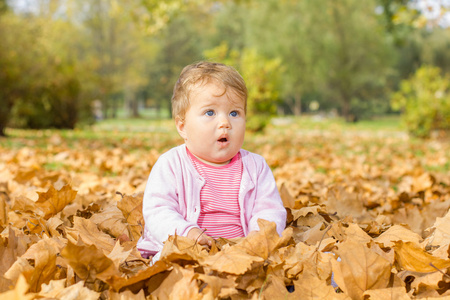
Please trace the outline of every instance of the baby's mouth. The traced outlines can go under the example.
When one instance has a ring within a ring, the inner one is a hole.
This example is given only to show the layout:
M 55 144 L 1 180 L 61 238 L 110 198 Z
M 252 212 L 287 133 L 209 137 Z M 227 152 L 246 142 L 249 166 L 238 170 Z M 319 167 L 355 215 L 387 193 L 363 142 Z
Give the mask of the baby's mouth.
M 217 141 L 222 142 L 227 142 L 227 138 L 221 138 Z

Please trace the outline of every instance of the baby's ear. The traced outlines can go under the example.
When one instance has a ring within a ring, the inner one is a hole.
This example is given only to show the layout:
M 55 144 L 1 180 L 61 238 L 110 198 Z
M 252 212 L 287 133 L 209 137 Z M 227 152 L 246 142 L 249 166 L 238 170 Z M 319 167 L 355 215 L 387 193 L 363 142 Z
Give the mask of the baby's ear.
M 187 137 L 186 133 L 184 129 L 185 129 L 185 125 L 184 121 L 180 116 L 176 116 L 175 119 L 176 126 L 177 130 L 181 137 L 185 140 L 187 139 Z

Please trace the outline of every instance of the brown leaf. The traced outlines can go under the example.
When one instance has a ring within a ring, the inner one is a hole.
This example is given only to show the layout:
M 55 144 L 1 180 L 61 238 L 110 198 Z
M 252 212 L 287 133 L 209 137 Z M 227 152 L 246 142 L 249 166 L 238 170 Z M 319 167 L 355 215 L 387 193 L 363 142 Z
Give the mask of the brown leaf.
M 113 276 L 106 281 L 111 286 L 114 291 L 120 291 L 124 287 L 133 285 L 139 282 L 145 281 L 150 278 L 156 274 L 166 271 L 170 270 L 170 265 L 169 265 L 163 261 L 156 261 L 153 265 L 149 267 L 139 271 L 139 272 L 131 276 L 126 277 L 122 276 Z
M 100 212 L 93 215 L 89 220 L 90 220 L 97 225 L 99 229 L 110 234 L 116 238 L 124 234 L 128 234 L 128 226 L 125 222 L 123 215 L 116 205 L 110 205 Z
M 258 219 L 258 223 L 260 230 L 256 232 L 250 233 L 247 237 L 243 239 L 234 246 L 235 247 L 239 248 L 249 254 L 254 256 L 258 256 L 264 259 L 264 260 L 268 258 L 270 254 L 279 248 L 285 246 L 292 236 L 293 231 L 291 227 L 284 230 L 281 238 L 278 234 L 276 230 L 276 223 L 261 219 Z
M 341 259 L 340 263 L 339 261 L 331 260 L 334 275 L 334 279 L 340 288 L 351 298 L 358 299 L 362 298 L 364 291 L 372 289 L 386 288 L 388 286 L 391 272 L 391 267 L 390 263 L 380 256 L 369 249 L 365 245 L 351 241 L 346 241 L 338 245 L 337 253 Z
M 196 261 L 208 255 L 206 249 L 206 247 L 202 246 L 195 241 L 189 238 L 181 236 L 175 235 L 169 237 L 167 241 L 165 241 L 164 246 L 161 252 L 161 259 L 167 262 L 177 261 L 179 260 Z
M 111 237 L 105 233 L 99 230 L 97 226 L 90 220 L 78 217 L 74 217 L 74 223 L 73 228 L 66 228 L 65 230 L 67 233 L 69 239 L 72 238 L 72 242 L 75 243 L 80 240 L 85 244 L 90 245 L 96 245 L 96 247 L 103 250 L 105 254 L 110 253 L 113 249 L 115 245 L 115 240 Z
M 117 207 L 121 210 L 129 227 L 130 237 L 132 240 L 137 241 L 142 234 L 143 230 L 145 224 L 142 212 L 142 207 L 143 195 L 142 193 L 136 196 L 130 196 L 126 195 L 117 203 Z
M 54 277 L 57 272 L 56 260 L 56 256 L 64 246 L 64 242 L 61 241 L 54 238 L 46 238 L 31 246 L 27 251 L 22 257 L 23 258 L 34 261 L 34 270 L 31 276 L 32 277 L 27 280 L 30 285 L 30 291 L 35 292 L 39 292 L 43 283 L 49 283 Z
M 60 280 L 53 280 L 48 284 L 43 284 L 41 292 L 39 294 L 40 297 L 57 299 L 64 300 L 80 299 L 87 300 L 95 300 L 99 299 L 100 293 L 94 291 L 84 286 L 84 282 L 81 281 L 76 284 L 66 287 L 66 282 L 65 278 Z
M 114 265 L 113 261 L 107 257 L 105 255 L 103 251 L 94 245 L 86 246 L 88 245 L 78 246 L 69 241 L 66 247 L 61 252 L 61 256 L 66 259 L 68 263 L 74 270 L 77 275 L 82 279 L 91 282 L 97 278 L 105 282 L 114 276 L 119 277 L 121 276 L 121 274 Z
M 331 300 L 335 299 L 350 300 L 350 297 L 342 293 L 336 293 L 333 287 L 327 284 L 326 281 L 322 280 L 315 276 L 307 275 L 300 275 L 294 283 L 295 290 L 293 294 L 296 296 L 291 299 L 316 299 Z
M 8 300 L 21 300 L 34 299 L 34 295 L 32 294 L 27 294 L 29 287 L 26 280 L 23 276 L 20 276 L 13 290 L 8 291 L 0 294 L 1 299 Z
M 407 300 L 411 299 L 409 295 L 406 293 L 406 289 L 403 287 L 393 287 L 395 288 L 390 288 L 371 290 L 364 292 L 364 296 L 368 296 L 370 300 Z
M 435 257 L 427 252 L 414 243 L 410 242 L 397 241 L 399 242 L 395 242 L 394 248 L 395 252 L 396 262 L 401 270 L 405 270 L 425 273 L 438 271 L 435 269 L 445 269 L 450 267 L 450 259 L 444 259 Z
M 184 269 L 177 265 L 174 265 L 174 269 L 169 275 L 162 283 L 151 295 L 154 296 L 161 300 L 172 299 L 187 299 L 185 300 L 194 299 L 200 299 L 199 294 L 199 287 L 195 278 L 195 274 L 193 270 L 189 269 Z
M 75 199 L 77 192 L 72 189 L 70 185 L 65 185 L 62 189 L 57 191 L 52 185 L 47 192 L 43 193 L 38 192 L 39 198 L 36 205 L 39 209 L 43 211 L 43 218 L 48 219 L 64 209 L 66 205 L 70 203 Z
M 253 263 L 258 262 L 262 262 L 265 260 L 261 257 L 249 255 L 241 248 L 234 246 L 229 247 L 224 247 L 221 251 L 214 255 L 201 258 L 201 264 L 207 266 L 214 270 L 221 272 L 238 275 L 243 274 L 249 270 Z
M 440 218 L 436 218 L 436 220 L 433 226 L 432 227 L 434 230 L 431 236 L 426 239 L 428 247 L 429 246 L 436 246 L 450 244 L 450 211 L 448 211 L 446 215 L 444 217 Z
M 386 231 L 373 240 L 376 242 L 384 245 L 384 247 L 392 247 L 396 242 L 401 240 L 415 243 L 419 243 L 421 241 L 421 237 L 416 233 L 400 225 L 394 225 Z

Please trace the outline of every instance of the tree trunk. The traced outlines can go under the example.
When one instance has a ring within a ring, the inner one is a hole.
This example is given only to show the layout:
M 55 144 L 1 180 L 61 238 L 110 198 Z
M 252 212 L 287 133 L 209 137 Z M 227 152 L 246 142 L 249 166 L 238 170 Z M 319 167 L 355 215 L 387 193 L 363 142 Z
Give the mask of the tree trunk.
M 294 115 L 296 116 L 300 116 L 302 113 L 301 102 L 302 104 L 301 97 L 301 96 L 297 94 L 294 98 Z

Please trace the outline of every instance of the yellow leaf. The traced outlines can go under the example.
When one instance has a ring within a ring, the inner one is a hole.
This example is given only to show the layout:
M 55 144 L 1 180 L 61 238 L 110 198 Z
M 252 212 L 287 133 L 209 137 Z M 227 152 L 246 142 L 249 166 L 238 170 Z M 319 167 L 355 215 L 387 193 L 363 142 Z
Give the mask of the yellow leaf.
M 145 224 L 142 212 L 142 207 L 143 195 L 142 193 L 137 196 L 129 196 L 125 195 L 120 201 L 118 201 L 117 207 L 121 210 L 125 219 L 128 224 L 130 233 L 130 237 L 134 242 L 138 240 L 142 234 L 143 230 Z
M 292 236 L 293 231 L 291 227 L 284 230 L 281 238 L 278 234 L 276 230 L 276 224 L 259 218 L 258 223 L 260 230 L 256 232 L 250 233 L 247 237 L 243 239 L 234 246 L 241 249 L 247 253 L 254 256 L 258 256 L 266 260 L 272 252 L 281 247 L 285 246 Z
M 407 300 L 411 299 L 409 295 L 406 292 L 406 291 L 405 287 L 392 287 L 394 288 L 390 288 L 371 290 L 364 292 L 364 296 L 369 296 L 371 300 Z
M 342 261 L 331 260 L 334 275 L 334 279 L 340 288 L 350 297 L 356 299 L 361 299 L 365 290 L 384 288 L 388 286 L 391 273 L 391 267 L 390 263 L 380 256 L 372 251 L 363 244 L 348 240 L 338 245 L 337 253 Z
M 208 266 L 212 269 L 221 272 L 238 275 L 243 274 L 249 270 L 251 266 L 255 262 L 262 262 L 265 260 L 261 257 L 249 255 L 241 249 L 234 246 L 226 247 L 221 251 L 212 256 L 209 256 L 201 259 L 201 263 L 206 266 Z
M 394 225 L 386 231 L 373 240 L 376 242 L 384 245 L 384 247 L 392 247 L 396 242 L 401 240 L 405 242 L 408 241 L 408 242 L 419 243 L 421 238 L 418 234 L 400 225 Z
M 105 256 L 102 250 L 98 249 L 95 245 L 85 246 L 78 246 L 70 242 L 67 245 L 61 252 L 61 256 L 66 259 L 69 265 L 73 268 L 75 272 L 81 279 L 92 282 L 96 278 L 97 278 L 105 282 L 109 279 L 114 276 L 120 277 L 121 273 L 116 269 L 112 260 Z
M 33 294 L 27 294 L 29 287 L 26 280 L 23 276 L 20 276 L 15 286 L 14 290 L 11 290 L 0 294 L 1 299 L 4 300 L 23 300 L 34 299 L 34 298 Z
M 40 293 L 39 292 L 39 296 L 46 298 L 51 298 L 63 300 L 81 299 L 86 300 L 95 300 L 99 299 L 100 293 L 94 291 L 84 286 L 84 282 L 81 281 L 76 284 L 66 287 L 66 279 L 56 280 L 58 281 L 52 280 L 48 285 L 44 284 Z
M 38 192 L 39 198 L 37 202 L 36 201 L 36 206 L 43 211 L 44 216 L 43 216 L 46 220 L 55 215 L 64 209 L 66 205 L 70 203 L 75 199 L 77 192 L 72 189 L 70 185 L 65 185 L 62 189 L 57 191 L 52 185 L 47 192 L 43 193 Z
M 397 241 L 394 246 L 396 261 L 400 269 L 417 272 L 427 273 L 430 272 L 435 272 L 439 269 L 445 269 L 450 267 L 450 259 L 444 259 L 435 257 L 427 252 L 414 243 L 410 242 Z

